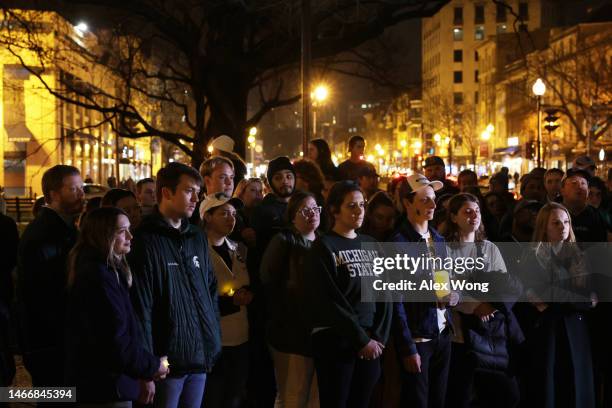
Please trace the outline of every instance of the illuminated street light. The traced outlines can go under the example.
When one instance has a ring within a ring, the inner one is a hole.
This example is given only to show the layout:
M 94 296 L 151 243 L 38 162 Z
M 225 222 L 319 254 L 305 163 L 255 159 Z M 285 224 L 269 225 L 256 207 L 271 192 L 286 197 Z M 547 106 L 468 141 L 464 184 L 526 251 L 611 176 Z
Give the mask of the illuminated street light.
M 209 145 L 207 149 L 209 153 L 212 153 L 214 148 L 213 147 L 212 145 Z
M 602 147 L 601 149 L 598 156 L 599 160 L 603 162 L 605 158 L 605 151 Z
M 493 124 L 489 123 L 486 128 L 485 130 L 489 133 L 493 133 L 495 129 Z
M 544 95 L 546 91 L 546 86 L 542 79 L 538 78 L 532 87 L 533 94 L 540 97 Z
M 375 148 L 377 151 L 381 150 L 381 146 L 380 144 L 376 144 L 375 147 Z
M 317 132 L 317 111 L 316 107 L 322 105 L 329 96 L 329 90 L 327 86 L 323 84 L 319 84 L 311 93 L 311 98 L 313 102 L 313 136 L 316 136 Z
M 253 137 L 257 135 L 258 129 L 255 127 L 251 127 L 249 130 L 249 136 L 252 136 Z
M 88 31 L 88 25 L 84 22 L 79 22 L 74 28 L 75 32 L 81 37 Z
M 401 140 L 400 142 L 400 146 L 403 148 L 405 148 L 407 144 L 406 140 Z
M 250 135 L 247 140 L 249 144 L 253 145 L 254 144 L 256 139 L 255 138 L 254 136 Z
M 481 139 L 485 141 L 488 141 L 490 139 L 491 133 L 486 130 L 481 133 Z
M 320 103 L 324 102 L 328 97 L 329 93 L 328 87 L 322 84 L 317 86 L 314 90 L 311 95 L 312 99 L 317 102 Z
M 439 133 L 435 133 L 437 134 L 434 134 L 433 139 L 434 137 L 434 141 L 439 142 L 440 142 L 441 138 L 441 135 Z
M 80 22 L 74 27 L 78 30 L 82 32 L 84 32 L 88 31 L 88 25 L 84 22 Z
M 541 98 L 546 91 L 546 86 L 540 77 L 538 78 L 532 87 L 532 90 L 537 99 L 537 134 L 536 149 L 537 167 L 541 167 L 542 160 L 541 159 Z

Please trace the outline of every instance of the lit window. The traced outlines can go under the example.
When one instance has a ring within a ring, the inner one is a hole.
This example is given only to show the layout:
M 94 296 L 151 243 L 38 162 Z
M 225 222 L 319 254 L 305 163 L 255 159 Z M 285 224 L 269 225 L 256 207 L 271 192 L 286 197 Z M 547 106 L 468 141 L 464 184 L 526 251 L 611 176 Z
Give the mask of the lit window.
M 485 35 L 484 26 L 476 26 L 475 31 L 475 40 L 483 40 Z
M 453 37 L 454 41 L 462 41 L 463 39 L 463 28 L 457 27 L 453 29 Z

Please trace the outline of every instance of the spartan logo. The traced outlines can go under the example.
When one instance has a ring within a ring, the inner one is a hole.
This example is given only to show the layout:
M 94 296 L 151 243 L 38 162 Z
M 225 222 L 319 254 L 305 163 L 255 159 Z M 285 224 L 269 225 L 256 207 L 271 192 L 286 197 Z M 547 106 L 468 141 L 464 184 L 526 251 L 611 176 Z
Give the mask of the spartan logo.
M 199 260 L 197 256 L 193 256 L 193 259 L 192 260 L 195 267 L 199 269 L 200 267 L 200 265 Z

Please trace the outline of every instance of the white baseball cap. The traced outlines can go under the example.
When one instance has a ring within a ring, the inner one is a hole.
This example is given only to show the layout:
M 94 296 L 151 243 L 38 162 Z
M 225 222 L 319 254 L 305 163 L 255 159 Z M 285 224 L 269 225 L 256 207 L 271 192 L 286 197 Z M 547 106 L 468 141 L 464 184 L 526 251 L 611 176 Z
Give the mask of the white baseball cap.
M 233 139 L 226 135 L 221 135 L 213 140 L 211 144 L 211 146 L 215 149 L 226 152 L 233 152 L 234 147 L 235 143 Z
M 437 180 L 431 181 L 427 179 L 423 174 L 415 173 L 407 178 L 408 188 L 407 194 L 411 193 L 416 192 L 428 186 L 432 187 L 435 192 L 443 188 L 443 183 Z
M 241 200 L 237 198 L 233 198 L 229 197 L 222 192 L 218 192 L 213 194 L 208 194 L 201 203 L 199 210 L 201 219 L 204 219 L 204 214 L 209 211 L 215 208 L 223 205 L 227 203 L 231 204 L 237 210 L 242 208 L 243 204 Z

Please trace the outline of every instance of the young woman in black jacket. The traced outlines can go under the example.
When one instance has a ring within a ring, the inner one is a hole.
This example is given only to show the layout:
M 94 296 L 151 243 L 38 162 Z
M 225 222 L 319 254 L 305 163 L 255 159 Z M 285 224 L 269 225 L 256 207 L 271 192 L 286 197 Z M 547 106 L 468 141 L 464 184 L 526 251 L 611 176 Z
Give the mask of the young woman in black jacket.
M 318 382 L 321 408 L 368 407 L 373 389 L 381 374 L 380 358 L 387 342 L 391 321 L 391 309 L 386 302 L 361 302 L 362 280 L 373 278 L 373 260 L 382 255 L 374 238 L 355 232 L 362 225 L 365 209 L 365 198 L 357 183 L 350 181 L 340 181 L 333 186 L 327 200 L 328 211 L 333 216 L 333 227 L 330 233 L 316 240 L 306 264 L 308 314 L 312 330 L 312 350 Z
M 152 402 L 155 391 L 153 380 L 164 378 L 169 372 L 167 357 L 156 357 L 144 349 L 128 292 L 132 281 L 129 267 L 124 257 L 130 250 L 131 237 L 130 224 L 126 213 L 117 207 L 106 207 L 93 210 L 86 217 L 76 244 L 69 255 L 67 340 L 66 383 L 77 388 L 77 401 L 88 406 L 113 407 L 130 407 L 134 400 L 147 404 Z
M 526 301 L 530 303 L 532 315 L 523 317 L 526 337 L 526 406 L 536 406 L 545 408 L 572 407 L 590 408 L 595 406 L 595 392 L 590 337 L 587 322 L 587 316 L 596 301 L 591 289 L 587 258 L 577 244 L 572 228 L 570 212 L 562 205 L 552 202 L 545 205 L 538 214 L 533 239 L 534 245 L 521 260 L 521 278 L 524 284 Z
M 278 233 L 271 241 L 264 254 L 261 265 L 261 278 L 266 293 L 267 309 L 266 339 L 270 347 L 274 364 L 277 387 L 275 408 L 304 407 L 310 406 L 310 397 L 315 394 L 314 367 L 310 342 L 310 332 L 305 320 L 305 314 L 310 308 L 304 300 L 304 264 L 313 242 L 318 235 L 317 230 L 320 223 L 321 207 L 317 205 L 316 198 L 312 193 L 297 190 L 289 201 L 286 214 L 291 227 Z

